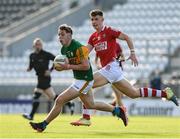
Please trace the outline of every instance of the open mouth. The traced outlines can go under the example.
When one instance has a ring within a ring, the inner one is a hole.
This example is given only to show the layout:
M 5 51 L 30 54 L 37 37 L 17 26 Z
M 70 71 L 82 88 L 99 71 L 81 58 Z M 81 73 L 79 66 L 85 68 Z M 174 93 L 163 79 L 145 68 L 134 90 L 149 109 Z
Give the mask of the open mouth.
M 93 24 L 93 27 L 95 28 L 99 27 L 95 24 Z

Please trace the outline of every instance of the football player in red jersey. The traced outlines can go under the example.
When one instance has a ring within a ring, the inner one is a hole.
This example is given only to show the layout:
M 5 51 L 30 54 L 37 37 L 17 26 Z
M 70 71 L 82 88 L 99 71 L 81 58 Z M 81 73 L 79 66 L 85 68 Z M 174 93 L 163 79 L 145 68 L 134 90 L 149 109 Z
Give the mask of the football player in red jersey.
M 90 12 L 90 16 L 92 25 L 95 30 L 95 32 L 91 35 L 89 39 L 88 44 L 89 51 L 90 51 L 94 48 L 96 53 L 100 59 L 100 60 L 102 67 L 101 69 L 94 73 L 94 83 L 93 88 L 99 87 L 104 85 L 108 83 L 110 83 L 127 96 L 131 98 L 146 97 L 157 97 L 162 98 L 162 97 L 173 102 L 178 106 L 179 106 L 177 99 L 173 92 L 170 88 L 166 88 L 163 90 L 158 90 L 150 88 L 136 88 L 129 83 L 129 82 L 123 75 L 122 69 L 119 67 L 119 63 L 116 59 L 117 55 L 116 50 L 116 39 L 118 39 L 126 41 L 130 51 L 130 55 L 128 59 L 132 61 L 132 65 L 137 66 L 138 66 L 138 62 L 132 40 L 131 39 L 128 35 L 118 30 L 108 26 L 104 25 L 104 20 L 103 13 L 100 9 L 95 9 Z M 71 123 L 73 125 L 84 125 L 81 122 L 83 118 L 79 120 Z
M 91 111 L 84 106 L 86 105 L 83 105 L 83 111 L 82 109 L 83 116 L 80 120 L 73 122 L 70 124 L 75 125 L 90 126 L 91 124 L 90 117 L 91 119 Z M 123 107 L 125 111 L 126 109 L 126 108 L 123 104 L 122 99 L 121 99 L 123 95 L 123 93 L 117 89 L 112 85 L 111 86 L 111 87 L 114 93 L 113 94 L 114 99 L 113 100 L 110 104 L 114 106 L 118 105 L 119 106 Z M 117 55 L 116 59 L 119 60 L 119 65 L 123 70 L 122 63 L 123 61 L 124 63 L 125 59 L 125 58 L 121 47 L 119 43 L 117 43 L 116 51 Z M 101 63 L 100 63 L 98 55 L 96 53 L 95 60 L 95 64 L 98 70 L 102 68 Z

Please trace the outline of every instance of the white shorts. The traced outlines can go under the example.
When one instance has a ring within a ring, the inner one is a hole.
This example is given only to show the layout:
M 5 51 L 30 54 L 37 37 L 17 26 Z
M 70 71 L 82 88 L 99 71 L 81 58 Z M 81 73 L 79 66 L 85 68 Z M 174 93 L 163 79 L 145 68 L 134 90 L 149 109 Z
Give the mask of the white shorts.
M 76 79 L 72 85 L 70 86 L 80 93 L 87 94 L 92 87 L 94 82 L 94 80 L 91 81 L 79 80 Z
M 96 72 L 98 72 L 102 75 L 111 83 L 117 82 L 123 79 L 124 79 L 124 77 L 122 69 L 119 65 L 119 62 L 115 60 L 116 61 L 113 61 L 111 62 L 101 69 Z

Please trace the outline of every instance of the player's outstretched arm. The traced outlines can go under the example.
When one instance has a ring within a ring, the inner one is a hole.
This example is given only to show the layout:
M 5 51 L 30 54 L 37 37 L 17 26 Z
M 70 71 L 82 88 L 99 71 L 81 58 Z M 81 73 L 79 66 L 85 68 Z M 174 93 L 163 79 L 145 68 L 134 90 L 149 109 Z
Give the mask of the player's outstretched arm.
M 121 32 L 121 33 L 118 38 L 121 40 L 125 40 L 127 43 L 130 50 L 130 55 L 128 59 L 127 60 L 131 59 L 132 63 L 132 65 L 137 66 L 138 66 L 138 61 L 136 57 L 135 50 L 133 44 L 133 43 L 130 37 L 124 33 Z

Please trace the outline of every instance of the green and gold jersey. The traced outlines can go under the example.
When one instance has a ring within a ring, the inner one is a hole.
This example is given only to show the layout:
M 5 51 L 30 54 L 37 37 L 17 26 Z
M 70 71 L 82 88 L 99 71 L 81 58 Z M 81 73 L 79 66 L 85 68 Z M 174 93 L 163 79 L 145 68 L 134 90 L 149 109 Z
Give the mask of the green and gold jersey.
M 81 60 L 86 59 L 88 59 L 89 52 L 87 47 L 82 45 L 81 43 L 73 39 L 72 38 L 71 44 L 68 46 L 63 46 L 61 49 L 61 53 L 62 55 L 66 55 L 67 59 L 68 57 L 69 63 L 70 64 L 77 65 L 81 63 Z M 73 74 L 75 79 L 90 81 L 93 80 L 93 74 L 91 64 L 90 67 L 88 70 L 73 70 Z

